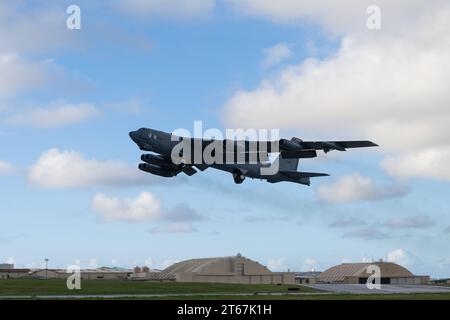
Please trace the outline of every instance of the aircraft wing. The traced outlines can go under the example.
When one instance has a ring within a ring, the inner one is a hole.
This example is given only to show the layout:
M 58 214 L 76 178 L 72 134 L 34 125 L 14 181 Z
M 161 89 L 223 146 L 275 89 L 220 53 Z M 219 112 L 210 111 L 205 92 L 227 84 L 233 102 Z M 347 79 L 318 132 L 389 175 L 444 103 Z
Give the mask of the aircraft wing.
M 359 141 L 316 141 L 318 142 L 301 141 L 297 142 L 305 149 L 320 150 L 328 151 L 333 150 L 345 151 L 348 147 L 349 148 L 374 147 L 379 145 L 367 140 L 361 140 Z
M 374 147 L 379 145 L 367 140 L 347 141 L 304 141 L 295 137 L 290 140 L 282 139 L 279 141 L 279 145 L 281 152 L 286 153 L 283 155 L 287 158 L 293 158 L 297 157 L 300 158 L 315 157 L 314 151 L 318 150 L 322 150 L 326 153 L 332 150 L 345 151 L 349 148 Z
M 316 150 L 322 150 L 326 153 L 332 150 L 344 151 L 351 148 L 374 147 L 378 145 L 368 140 L 342 141 L 304 141 L 298 138 L 294 137 L 290 140 L 280 138 L 279 142 L 277 152 L 281 152 L 284 158 L 313 158 L 317 156 Z M 252 141 L 240 140 L 236 141 L 230 140 L 190 139 L 191 141 L 191 149 L 194 150 L 196 144 L 202 147 L 202 151 L 209 147 L 214 157 L 216 151 L 221 150 L 224 157 L 228 154 L 234 154 L 236 157 L 241 156 L 246 161 L 251 158 L 264 162 L 268 161 L 268 154 L 273 152 L 272 145 L 269 141 Z

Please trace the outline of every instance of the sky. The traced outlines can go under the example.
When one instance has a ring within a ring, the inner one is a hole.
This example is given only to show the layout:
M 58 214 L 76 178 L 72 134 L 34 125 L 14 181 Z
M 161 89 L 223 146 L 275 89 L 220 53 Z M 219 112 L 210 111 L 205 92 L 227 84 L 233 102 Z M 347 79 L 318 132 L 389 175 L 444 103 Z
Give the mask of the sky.
M 264 264 L 274 271 L 322 270 L 343 262 L 363 262 L 381 259 L 400 263 L 415 273 L 441 277 L 450 277 L 450 212 L 449 208 L 450 158 L 450 58 L 450 4 L 443 0 L 427 3 L 417 0 L 346 1 L 344 5 L 331 1 L 182 0 L 32 1 L 0 1 L 0 258 L 0 262 L 13 262 L 16 266 L 38 268 L 49 258 L 49 267 L 60 268 L 76 263 L 84 267 L 147 265 L 158 269 L 184 259 L 241 254 Z M 272 184 L 247 178 L 242 185 L 235 185 L 230 174 L 210 169 L 190 177 L 161 178 L 137 170 L 141 153 L 127 133 L 144 126 L 170 132 L 179 128 L 194 130 L 194 121 L 202 121 L 203 129 L 252 128 L 281 129 L 281 136 L 315 140 L 373 140 L 381 147 L 324 154 L 300 162 L 299 170 L 327 172 L 331 176 L 313 179 L 311 187 L 287 183 Z M 71 4 L 80 8 L 80 29 L 67 28 L 74 11 L 66 11 Z

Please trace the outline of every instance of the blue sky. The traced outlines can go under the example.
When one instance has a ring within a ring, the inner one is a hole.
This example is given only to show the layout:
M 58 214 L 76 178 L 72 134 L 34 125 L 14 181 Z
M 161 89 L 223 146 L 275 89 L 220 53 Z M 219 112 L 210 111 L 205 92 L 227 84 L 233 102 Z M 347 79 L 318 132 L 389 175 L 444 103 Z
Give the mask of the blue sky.
M 383 258 L 404 264 L 414 272 L 438 277 L 449 276 L 450 260 L 450 224 L 448 200 L 450 174 L 445 164 L 449 144 L 442 119 L 448 119 L 449 94 L 438 86 L 428 90 L 426 83 L 445 82 L 450 73 L 446 64 L 434 65 L 445 54 L 448 37 L 433 29 L 428 39 L 410 37 L 392 48 L 392 39 L 401 38 L 408 22 L 396 7 L 385 3 L 387 26 L 378 34 L 366 34 L 366 13 L 350 3 L 344 14 L 329 15 L 335 9 L 281 1 L 279 11 L 273 1 L 260 8 L 255 1 L 230 2 L 203 0 L 188 4 L 171 0 L 165 7 L 153 1 L 132 0 L 126 10 L 120 0 L 108 3 L 80 1 L 82 30 L 67 30 L 65 24 L 68 1 L 0 3 L 0 36 L 9 30 L 0 47 L 0 131 L 0 185 L 1 195 L 0 260 L 15 262 L 19 266 L 39 267 L 47 256 L 52 267 L 63 267 L 78 261 L 84 266 L 148 264 L 156 269 L 186 258 L 233 255 L 239 252 L 276 270 L 320 270 L 345 261 L 359 261 Z M 360 150 L 337 154 L 320 155 L 318 159 L 302 161 L 299 169 L 331 173 L 331 177 L 314 179 L 311 188 L 286 183 L 272 184 L 247 179 L 242 185 L 235 185 L 230 174 L 209 170 L 189 178 L 181 176 L 167 180 L 138 171 L 140 152 L 128 136 L 129 131 L 145 126 L 169 131 L 179 128 L 193 129 L 193 121 L 202 120 L 204 128 L 265 127 L 282 129 L 282 135 L 314 139 L 370 139 L 381 144 L 379 150 Z M 406 83 L 413 65 L 423 83 Z M 407 14 L 433 16 L 434 7 L 424 14 L 422 9 Z M 137 219 L 126 216 L 141 208 Z M 444 3 L 436 12 L 449 9 Z M 407 54 L 417 59 L 410 63 Z M 443 148 L 429 143 L 438 141 Z

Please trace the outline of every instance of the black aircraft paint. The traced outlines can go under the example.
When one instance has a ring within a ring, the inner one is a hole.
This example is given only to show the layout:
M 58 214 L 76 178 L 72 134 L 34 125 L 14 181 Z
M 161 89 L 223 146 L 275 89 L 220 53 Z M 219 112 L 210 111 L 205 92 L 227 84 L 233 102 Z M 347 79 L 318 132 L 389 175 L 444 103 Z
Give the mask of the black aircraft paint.
M 333 150 L 344 151 L 350 148 L 373 147 L 378 145 L 370 141 L 304 141 L 295 137 L 290 140 L 282 139 L 275 141 L 238 141 L 198 139 L 173 136 L 172 134 L 157 130 L 142 128 L 136 131 L 132 131 L 128 134 L 141 150 L 151 152 L 151 154 L 144 154 L 140 157 L 143 162 L 138 165 L 140 170 L 163 177 L 173 177 L 182 172 L 190 176 L 198 172 L 197 169 L 201 171 L 212 168 L 232 173 L 235 183 L 239 184 L 243 182 L 246 177 L 265 180 L 271 183 L 286 181 L 310 186 L 310 177 L 329 176 L 325 173 L 303 172 L 297 172 L 299 159 L 317 157 L 317 151 L 321 150 L 326 153 Z M 204 161 L 202 157 L 196 159 L 192 151 L 197 147 L 202 155 L 208 146 L 212 147 L 211 143 L 215 143 L 211 156 L 221 161 L 213 162 Z M 191 148 L 182 150 L 191 150 L 192 154 L 185 154 L 181 152 L 175 154 L 176 162 L 172 153 L 181 141 Z M 268 153 L 280 152 L 278 157 L 272 164 L 268 160 Z M 268 168 L 272 168 L 271 173 L 267 174 Z M 214 154 L 221 151 L 221 155 Z

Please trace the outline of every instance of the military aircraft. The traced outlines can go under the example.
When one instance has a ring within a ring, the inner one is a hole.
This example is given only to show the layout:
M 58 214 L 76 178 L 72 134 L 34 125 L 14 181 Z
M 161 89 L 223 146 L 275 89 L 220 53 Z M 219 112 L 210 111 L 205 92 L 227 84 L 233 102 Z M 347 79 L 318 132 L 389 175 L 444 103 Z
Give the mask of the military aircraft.
M 304 172 L 297 171 L 299 159 L 317 157 L 317 151 L 321 150 L 326 153 L 332 150 L 345 151 L 350 148 L 373 147 L 378 145 L 370 141 L 304 141 L 295 137 L 290 140 L 282 139 L 275 141 L 261 141 L 231 140 L 200 139 L 177 136 L 162 131 L 146 128 L 140 128 L 139 130 L 129 132 L 129 136 L 142 151 L 154 152 L 143 154 L 140 159 L 144 162 L 139 164 L 138 169 L 156 175 L 166 177 L 173 177 L 182 172 L 190 176 L 197 174 L 197 169 L 203 171 L 210 167 L 231 173 L 236 184 L 241 184 L 246 177 L 265 180 L 271 183 L 286 181 L 310 186 L 310 177 L 330 176 L 326 173 Z M 207 149 L 213 160 L 206 161 L 202 156 L 196 160 L 195 150 L 200 150 L 201 156 Z M 268 153 L 279 153 L 278 159 L 270 163 Z

